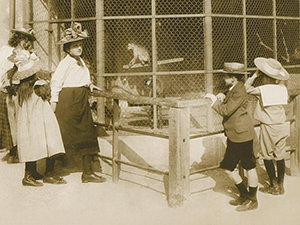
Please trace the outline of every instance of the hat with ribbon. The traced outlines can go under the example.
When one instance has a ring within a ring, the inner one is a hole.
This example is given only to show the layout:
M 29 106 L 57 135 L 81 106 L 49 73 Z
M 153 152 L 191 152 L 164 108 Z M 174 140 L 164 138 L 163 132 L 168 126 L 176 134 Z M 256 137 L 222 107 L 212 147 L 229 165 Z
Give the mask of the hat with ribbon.
M 36 39 L 34 35 L 35 35 L 35 31 L 31 28 L 26 29 L 22 27 L 20 28 L 16 28 L 11 30 L 11 32 L 18 33 L 20 33 L 28 37 L 31 41 L 35 41 Z
M 289 74 L 284 68 L 279 61 L 276 60 L 272 58 L 257 57 L 259 58 L 255 58 L 254 63 L 257 68 L 265 74 L 270 77 L 277 80 L 288 80 L 289 78 Z
M 17 67 L 17 71 L 15 73 L 12 78 L 12 83 L 15 84 L 19 84 L 21 80 L 25 79 L 35 74 L 40 71 L 42 67 L 41 66 L 39 59 L 34 53 L 29 53 L 28 51 L 24 50 L 19 50 L 21 51 L 14 52 L 12 56 L 8 57 L 10 61 L 14 62 Z
M 76 22 L 72 22 L 71 25 L 71 27 L 65 30 L 64 30 L 63 34 L 63 38 L 58 42 L 58 44 L 63 45 L 67 43 L 73 42 L 77 41 L 82 40 L 89 37 L 88 34 L 87 30 L 82 31 L 82 28 L 81 24 Z
M 224 73 L 231 74 L 244 75 L 249 73 L 245 71 L 245 67 L 244 64 L 239 63 L 235 62 L 225 62 L 223 68 L 222 72 Z

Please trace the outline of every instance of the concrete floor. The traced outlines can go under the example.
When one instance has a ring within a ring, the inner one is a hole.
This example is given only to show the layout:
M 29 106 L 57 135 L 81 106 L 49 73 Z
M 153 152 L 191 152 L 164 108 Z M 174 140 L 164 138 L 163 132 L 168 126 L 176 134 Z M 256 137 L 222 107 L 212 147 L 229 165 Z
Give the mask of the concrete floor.
M 272 196 L 258 192 L 259 208 L 254 211 L 242 213 L 236 212 L 234 207 L 228 205 L 228 201 L 232 199 L 230 195 L 234 194 L 235 190 L 231 183 L 220 170 L 211 171 L 204 174 L 200 177 L 192 177 L 191 190 L 197 190 L 192 192 L 190 199 L 186 201 L 183 207 L 175 208 L 169 208 L 164 194 L 143 186 L 121 180 L 118 184 L 112 184 L 110 175 L 104 175 L 108 178 L 108 182 L 101 184 L 81 184 L 80 179 L 81 173 L 74 173 L 64 177 L 69 184 L 63 185 L 52 185 L 46 184 L 42 187 L 23 187 L 21 181 L 24 174 L 24 164 L 8 164 L 0 161 L 0 192 L 0 225 L 33 225 L 37 224 L 42 225 L 58 224 L 71 225 L 99 224 L 108 225 L 151 225 L 155 224 L 164 225 L 211 225 L 226 224 L 231 225 L 240 224 L 245 225 L 250 224 L 261 225 L 300 225 L 300 177 L 286 176 L 286 192 L 284 196 Z M 264 172 L 260 167 L 261 178 Z M 0 153 L 1 159 L 6 153 Z M 200 185 L 204 187 L 199 189 Z

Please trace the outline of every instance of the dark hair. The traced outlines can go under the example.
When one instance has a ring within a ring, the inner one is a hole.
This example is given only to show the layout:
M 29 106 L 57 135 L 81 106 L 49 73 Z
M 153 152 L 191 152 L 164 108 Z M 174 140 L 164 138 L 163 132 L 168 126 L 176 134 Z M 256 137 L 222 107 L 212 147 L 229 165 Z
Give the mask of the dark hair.
M 17 47 L 18 45 L 22 40 L 25 40 L 34 41 L 26 35 L 18 32 L 13 32 L 11 37 L 8 41 L 8 45 L 10 45 L 12 47 Z
M 260 75 L 261 73 L 262 81 L 262 85 L 269 84 L 277 84 L 277 80 L 267 75 L 263 72 L 259 70 Z
M 63 44 L 63 51 L 68 54 L 69 54 L 69 53 L 71 42 L 67 42 L 69 43 Z
M 244 79 L 245 75 L 241 74 L 237 74 L 229 73 L 227 74 L 231 77 L 235 77 L 238 81 L 240 81 L 244 82 L 245 78 Z
M 22 80 L 21 80 L 17 90 L 18 96 L 18 101 L 20 106 L 22 106 L 24 102 L 28 100 L 32 95 L 33 91 L 33 86 L 36 80 L 37 80 L 36 75 L 34 75 Z
M 72 42 L 69 42 L 63 45 L 63 51 L 69 55 L 69 56 L 73 58 L 77 61 L 77 65 L 82 66 L 83 66 L 83 64 L 80 59 L 80 57 L 74 57 L 74 56 L 70 54 L 70 47 Z

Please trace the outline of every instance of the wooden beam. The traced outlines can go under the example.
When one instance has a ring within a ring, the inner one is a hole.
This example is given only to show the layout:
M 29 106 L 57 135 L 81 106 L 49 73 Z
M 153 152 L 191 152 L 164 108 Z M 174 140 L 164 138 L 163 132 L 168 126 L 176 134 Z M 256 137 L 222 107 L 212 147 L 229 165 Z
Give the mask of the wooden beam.
M 169 164 L 168 191 L 167 196 L 168 202 L 170 207 L 174 207 L 183 205 L 184 201 L 189 198 L 190 192 L 190 184 L 189 179 L 190 173 L 189 169 L 190 165 L 189 135 L 190 129 L 190 108 L 171 108 L 169 112 L 169 152 Z
M 156 105 L 169 107 L 173 107 L 180 108 L 198 106 L 207 104 L 211 101 L 210 100 L 204 99 L 188 100 L 180 98 L 176 99 L 160 98 L 155 98 L 137 95 L 134 95 L 120 89 L 119 92 L 113 91 L 115 92 L 104 91 L 94 90 L 92 94 L 96 97 L 101 97 L 115 99 L 124 100 L 129 102 L 127 103 L 137 104 L 152 105 Z
M 16 4 L 15 0 L 10 0 L 9 3 L 9 28 L 10 30 L 15 28 L 15 24 L 16 18 L 15 19 L 16 15 L 15 17 L 16 9 Z
M 119 120 L 119 110 L 118 100 L 114 100 L 113 105 L 113 143 L 112 148 L 113 146 L 112 157 L 112 180 L 115 184 L 116 183 L 119 181 L 120 171 L 120 163 L 118 163 L 121 157 L 121 153 L 119 147 L 119 132 L 117 128 Z
M 294 113 L 293 113 L 295 117 L 295 121 L 291 124 L 291 139 L 293 146 L 294 148 L 295 146 L 295 151 L 291 151 L 290 160 L 290 165 L 291 175 L 294 176 L 300 176 L 300 138 L 299 140 L 300 134 L 300 97 L 299 95 L 292 101 L 294 102 L 293 109 Z
M 105 69 L 105 64 L 104 37 L 104 23 L 103 19 L 104 15 L 104 1 L 102 0 L 96 0 L 96 19 L 97 17 L 96 24 L 96 48 L 97 70 L 97 86 L 103 89 L 105 89 L 105 79 L 103 75 L 104 75 Z M 98 122 L 105 122 L 105 99 L 101 98 L 97 98 L 97 118 Z

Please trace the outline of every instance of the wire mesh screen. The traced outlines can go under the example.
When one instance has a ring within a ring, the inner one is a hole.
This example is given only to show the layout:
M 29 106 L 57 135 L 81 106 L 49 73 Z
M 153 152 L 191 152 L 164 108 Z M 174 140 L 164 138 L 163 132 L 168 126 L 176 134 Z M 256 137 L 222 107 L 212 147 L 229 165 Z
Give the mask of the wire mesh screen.
M 96 15 L 96 1 L 94 0 L 78 0 L 74 1 L 74 10 L 73 8 L 74 13 L 74 17 L 77 18 L 86 18 L 95 17 Z
M 287 65 L 287 64 L 291 65 L 292 64 L 298 64 L 300 59 L 298 55 L 299 31 L 299 21 L 295 20 L 278 20 L 277 23 L 277 46 L 278 58 L 282 63 Z
M 248 67 L 254 67 L 254 59 L 259 56 L 268 57 L 266 58 L 273 57 L 274 57 L 274 42 L 273 44 L 274 36 L 274 32 L 273 21 L 269 19 L 248 19 L 247 22 L 247 51 Z
M 246 1 L 246 13 L 249 15 L 256 15 L 265 16 L 269 16 L 273 15 L 273 4 L 274 0 L 253 0 L 249 1 Z
M 132 69 L 124 68 L 123 69 L 124 65 L 128 65 L 130 61 L 133 57 L 134 48 L 139 48 L 140 54 L 143 52 L 147 52 L 150 56 L 152 55 L 151 24 L 151 19 L 130 19 L 126 20 L 109 20 L 105 21 L 105 72 L 108 73 L 136 72 L 147 72 L 152 71 L 152 67 L 149 65 L 151 62 L 150 57 L 147 62 L 149 66 L 145 67 L 141 67 Z M 127 48 L 129 44 L 133 45 L 131 49 Z
M 192 99 L 201 99 L 209 89 L 215 93 L 227 91 L 221 71 L 224 62 L 238 62 L 246 64 L 247 70 L 254 71 L 254 62 L 255 57 L 275 57 L 290 70 L 297 68 L 300 62 L 299 22 L 299 0 L 208 0 L 204 1 L 194 0 L 181 1 L 177 0 L 154 1 L 150 0 L 106 0 L 102 1 L 92 0 L 33 0 L 32 8 L 33 26 L 36 31 L 37 41 L 35 45 L 36 51 L 46 63 L 50 63 L 53 71 L 64 54 L 61 47 L 56 44 L 65 28 L 69 27 L 71 22 L 80 20 L 83 28 L 88 30 L 90 38 L 85 40 L 83 56 L 89 63 L 92 73 L 104 77 L 106 90 L 111 91 L 120 88 L 127 93 L 140 96 L 159 97 L 179 100 Z M 168 109 L 161 107 L 142 104 L 130 104 L 124 101 L 120 101 L 121 117 L 121 125 L 137 129 L 168 129 Z M 208 105 L 191 110 L 191 127 L 194 132 L 208 132 L 222 129 L 220 117 L 210 110 Z M 95 30 L 104 30 L 104 55 L 98 59 L 103 61 L 104 69 L 98 67 L 96 58 L 100 34 Z M 112 117 L 112 102 L 108 99 L 104 105 L 107 121 Z M 207 86 L 213 83 L 212 90 Z M 300 72 L 295 69 L 294 74 Z M 208 53 L 213 53 L 210 58 Z M 49 12 L 51 18 L 49 22 Z M 104 74 L 99 73 L 104 70 Z
M 203 1 L 187 0 L 183 1 L 173 0 L 165 0 L 163 1 L 156 1 L 156 13 L 159 15 L 181 14 L 198 14 L 203 13 Z
M 203 18 L 169 18 L 167 19 L 158 19 L 156 23 L 157 54 L 158 56 L 158 71 L 183 71 L 204 70 L 204 37 L 203 22 Z M 159 64 L 165 60 L 172 60 L 174 59 L 181 59 L 182 61 L 175 63 Z
M 213 0 L 211 4 L 212 6 L 212 12 L 218 14 L 237 14 L 239 15 L 243 13 L 242 0 L 231 0 L 221 1 Z
M 243 43 L 243 23 L 242 19 L 230 18 L 221 18 L 213 18 L 213 49 L 214 56 L 213 65 L 214 68 L 222 68 L 224 62 L 239 62 L 243 63 L 244 56 Z

